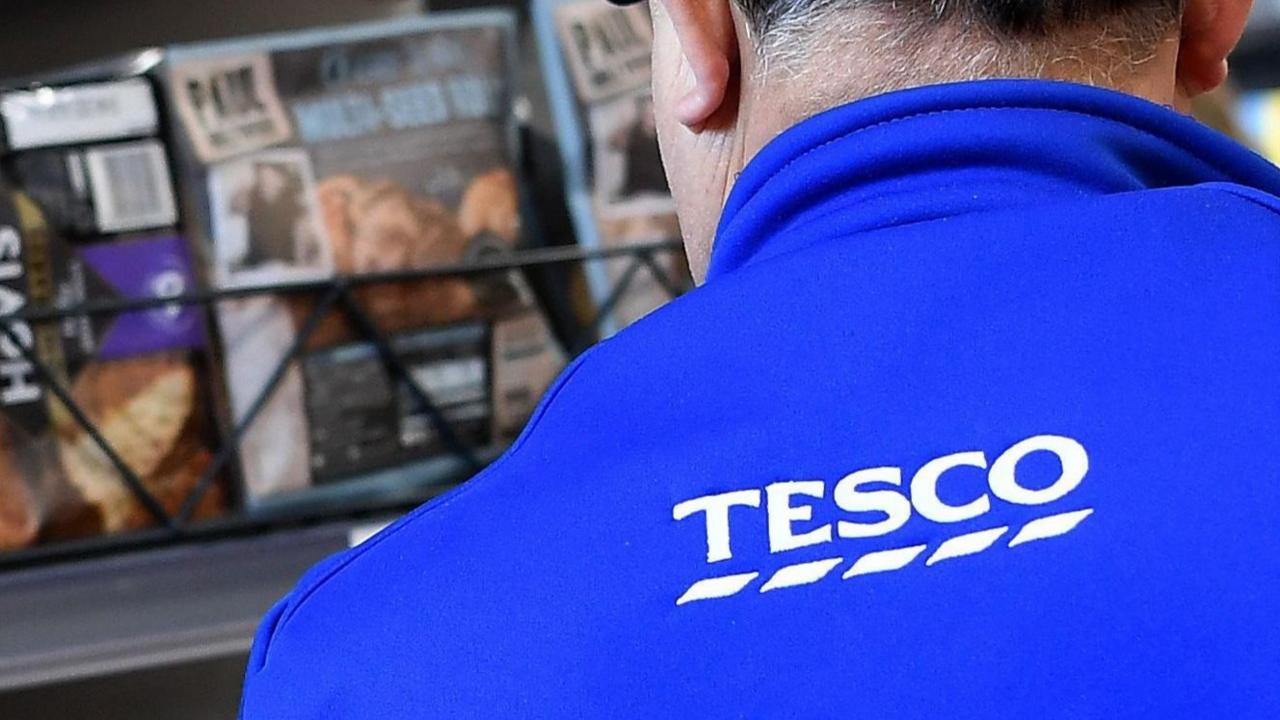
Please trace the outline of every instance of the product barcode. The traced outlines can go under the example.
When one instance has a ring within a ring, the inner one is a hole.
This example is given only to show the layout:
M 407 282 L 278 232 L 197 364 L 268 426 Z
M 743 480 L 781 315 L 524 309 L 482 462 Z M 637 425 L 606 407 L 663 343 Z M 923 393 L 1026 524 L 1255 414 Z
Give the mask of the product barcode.
M 86 154 L 94 205 L 99 228 L 102 232 L 121 232 L 177 224 L 176 207 L 163 145 L 156 141 L 145 141 L 90 149 Z

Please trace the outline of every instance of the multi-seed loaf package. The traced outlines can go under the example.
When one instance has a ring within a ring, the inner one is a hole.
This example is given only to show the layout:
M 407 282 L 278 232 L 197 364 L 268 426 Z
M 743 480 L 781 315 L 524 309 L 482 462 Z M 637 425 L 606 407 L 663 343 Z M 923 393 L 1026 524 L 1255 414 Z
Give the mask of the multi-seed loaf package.
M 564 361 L 520 272 L 362 284 L 357 279 L 384 272 L 457 265 L 509 253 L 522 243 L 512 116 L 513 16 L 488 10 L 170 49 L 165 74 L 172 112 L 181 131 L 183 206 L 199 221 L 210 280 L 221 288 L 258 288 L 341 277 L 356 278 L 349 295 L 389 340 L 388 347 L 428 394 L 460 443 L 480 449 L 515 434 Z M 308 326 L 321 292 L 261 294 L 220 303 L 218 313 L 233 417 L 248 424 L 240 450 L 246 494 L 251 503 L 284 498 L 317 482 L 338 482 L 371 470 L 438 455 L 449 445 L 419 398 L 390 377 L 388 360 L 342 306 Z M 301 347 L 264 404 L 258 402 L 283 357 Z

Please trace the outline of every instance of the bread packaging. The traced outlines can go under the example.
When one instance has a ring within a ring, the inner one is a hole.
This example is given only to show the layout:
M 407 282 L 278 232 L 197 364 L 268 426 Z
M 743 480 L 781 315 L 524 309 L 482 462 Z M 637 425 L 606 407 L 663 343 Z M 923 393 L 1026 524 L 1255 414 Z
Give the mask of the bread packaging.
M 488 10 L 173 48 L 164 69 L 172 113 L 181 133 L 181 204 L 198 222 L 211 283 L 224 288 L 256 288 L 352 278 L 349 295 L 385 337 L 400 366 L 408 368 L 463 444 L 478 448 L 502 441 L 518 430 L 564 361 L 522 276 L 517 271 L 361 284 L 361 277 L 405 270 L 461 265 L 508 253 L 520 246 L 522 237 L 511 113 L 513 16 Z M 218 312 L 233 419 L 249 423 L 240 451 L 245 493 L 251 505 L 284 499 L 319 482 L 330 483 L 446 451 L 436 429 L 389 371 L 393 365 L 342 305 L 312 323 L 314 331 L 300 338 L 322 292 L 263 294 L 220 303 Z M 297 346 L 285 373 L 256 418 L 247 416 L 280 361 Z M 502 346 L 510 337 L 520 354 Z
M 211 463 L 210 398 L 205 389 L 207 337 L 199 308 L 165 305 L 124 313 L 76 314 L 40 322 L 14 322 L 0 343 L 10 385 L 0 421 L 0 547 L 22 546 L 43 538 L 89 535 L 147 527 L 157 522 L 74 412 L 60 401 L 51 383 L 65 390 L 88 421 L 166 511 L 177 512 Z M 60 74 L 47 81 L 13 83 L 0 97 L 5 142 L 0 165 L 0 233 L 6 267 L 1 315 L 28 310 L 73 309 L 100 302 L 172 297 L 197 287 L 186 237 L 181 233 L 161 117 L 149 71 L 158 55 L 151 51 Z M 200 504 L 201 515 L 217 513 L 226 495 L 216 482 Z

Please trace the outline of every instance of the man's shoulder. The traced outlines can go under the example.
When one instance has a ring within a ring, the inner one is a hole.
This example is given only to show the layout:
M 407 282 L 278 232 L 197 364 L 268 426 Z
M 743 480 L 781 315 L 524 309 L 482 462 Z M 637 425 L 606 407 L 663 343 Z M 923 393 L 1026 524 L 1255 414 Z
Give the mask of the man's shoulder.
M 543 621 L 566 610 L 561 596 L 566 582 L 586 581 L 603 571 L 591 567 L 596 532 L 589 522 L 618 523 L 608 516 L 623 507 L 626 492 L 612 498 L 602 469 L 632 451 L 622 435 L 635 435 L 632 413 L 624 411 L 630 391 L 625 373 L 637 371 L 615 341 L 606 341 L 583 354 L 554 382 L 521 435 L 502 456 L 470 481 L 420 506 L 362 544 L 316 565 L 265 617 L 256 636 L 249 665 L 244 702 L 245 717 L 311 717 L 303 707 L 322 707 L 325 700 L 315 694 L 345 688 L 344 708 L 361 692 L 363 669 L 375 661 L 383 679 L 398 676 L 404 683 L 425 673 L 446 675 L 462 648 L 513 640 L 522 622 L 512 614 L 520 612 Z M 429 692 L 446 692 L 448 683 L 440 680 Z
M 1226 185 L 1113 198 L 1035 215 L 966 218 L 806 248 L 743 268 L 678 300 L 578 358 L 549 391 L 524 433 L 501 459 L 470 482 L 413 512 L 370 541 L 314 569 L 264 621 L 250 664 L 246 701 L 252 717 L 292 718 L 294 706 L 324 707 L 336 691 L 355 703 L 363 688 L 415 682 L 412 693 L 460 697 L 519 678 L 508 697 L 532 697 L 543 674 L 552 688 L 579 671 L 554 665 L 593 654 L 586 629 L 639 628 L 669 613 L 687 560 L 706 554 L 699 533 L 671 528 L 673 506 L 691 498 L 779 477 L 820 477 L 874 458 L 911 463 L 942 451 L 1000 443 L 1009 435 L 1062 426 L 1142 454 L 1130 429 L 1152 425 L 1156 409 L 1171 417 L 1208 417 L 1232 397 L 1265 414 L 1259 390 L 1280 371 L 1280 287 L 1273 275 L 1280 253 L 1280 201 Z M 501 658 L 503 669 L 473 668 L 470 679 L 454 677 L 449 664 Z
M 579 476 L 601 461 L 626 463 L 727 410 L 784 401 L 787 375 L 821 355 L 839 355 L 839 362 L 857 368 L 864 362 L 886 371 L 881 354 L 886 344 L 919 342 L 920 314 L 933 314 L 936 305 L 958 307 L 989 292 L 992 300 L 974 309 L 994 321 L 1006 314 L 1014 320 L 1038 315 L 1035 305 L 1000 302 L 1019 290 L 1045 306 L 1066 298 L 1090 323 L 1135 323 L 1168 310 L 1142 285 L 1185 284 L 1163 258 L 1188 258 L 1175 262 L 1184 273 L 1213 270 L 1208 257 L 1224 255 L 1227 267 L 1254 275 L 1267 272 L 1251 260 L 1280 255 L 1280 199 L 1241 186 L 1218 184 L 1164 193 L 1112 198 L 1087 212 L 1060 210 L 1072 223 L 1056 222 L 1042 214 L 1032 222 L 1056 228 L 1056 235 L 1021 237 L 1012 257 L 1001 257 L 995 247 L 986 261 L 996 267 L 972 267 L 972 280 L 941 288 L 936 298 L 919 298 L 912 273 L 954 269 L 948 254 L 964 254 L 982 226 L 992 228 L 992 219 L 977 217 L 947 226 L 910 228 L 906 234 L 943 240 L 944 247 L 900 248 L 897 235 L 816 247 L 766 261 L 675 301 L 577 358 L 550 388 L 522 434 L 499 460 L 466 484 L 418 508 L 367 543 L 312 569 L 289 598 L 279 624 L 283 628 L 337 575 L 403 555 L 402 546 L 427 547 L 423 535 L 452 531 L 472 512 L 488 514 L 519 510 L 512 503 L 554 505 L 575 491 Z M 1104 222 L 1120 228 L 1141 221 L 1144 231 L 1133 239 L 1139 250 L 1128 255 L 1092 233 Z M 1109 282 L 1092 300 L 1081 292 L 1146 264 L 1165 262 L 1144 278 L 1131 278 L 1132 293 L 1120 282 Z M 1280 289 L 1257 297 L 1259 313 L 1270 317 L 1280 312 Z M 890 247 L 888 265 L 854 263 Z M 847 292 L 854 289 L 875 294 L 851 303 Z M 1061 284 L 1036 291 L 1037 282 L 1051 279 Z M 853 270 L 837 274 L 824 260 Z M 956 327 L 939 327 L 932 332 L 950 336 Z M 1263 346 L 1280 336 L 1253 336 Z M 1241 257 L 1236 251 L 1247 245 L 1257 252 Z M 799 286 L 798 278 L 816 275 L 817 279 Z M 967 290 L 968 298 L 955 297 L 955 290 Z M 726 404 L 707 408 L 718 396 Z M 1021 265 L 1021 278 L 1007 279 Z M 1196 318 L 1178 318 L 1194 328 Z M 1101 266 L 1112 260 L 1119 270 Z M 846 323 L 848 331 L 831 328 Z

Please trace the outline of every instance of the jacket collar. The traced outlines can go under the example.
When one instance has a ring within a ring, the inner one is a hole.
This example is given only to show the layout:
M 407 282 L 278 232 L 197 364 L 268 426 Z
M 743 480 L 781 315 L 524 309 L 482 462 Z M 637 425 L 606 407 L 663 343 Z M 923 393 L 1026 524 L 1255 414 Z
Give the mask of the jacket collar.
M 1029 80 L 993 80 L 924 87 L 864 99 L 824 112 L 784 132 L 761 151 L 741 174 L 725 206 L 714 244 L 708 282 L 747 264 L 810 244 L 879 229 L 987 210 L 1062 201 L 1069 198 L 1216 182 L 1237 183 L 1280 196 L 1280 169 L 1224 136 L 1172 110 L 1129 95 L 1071 83 Z

